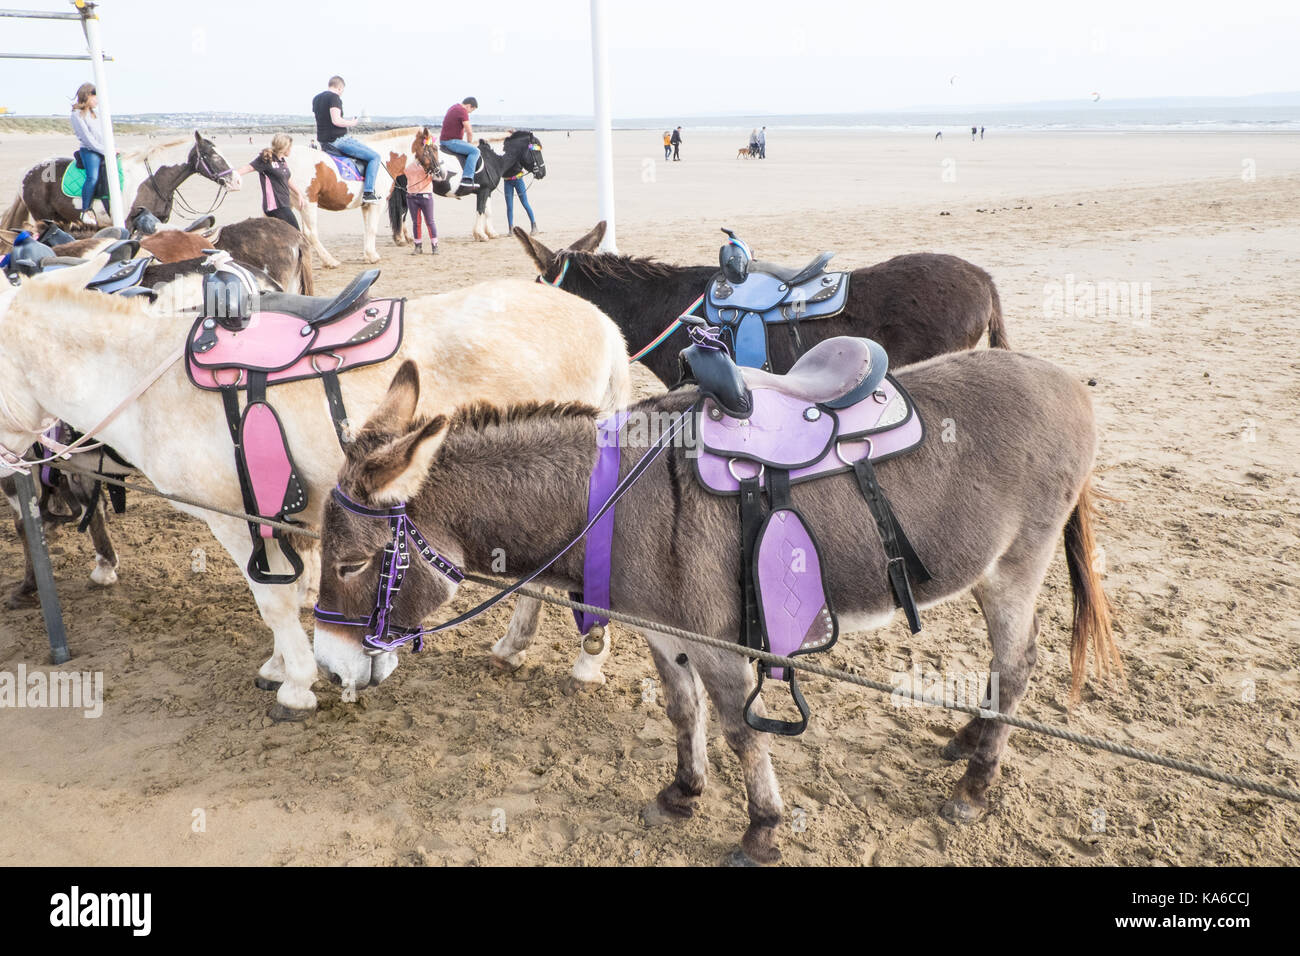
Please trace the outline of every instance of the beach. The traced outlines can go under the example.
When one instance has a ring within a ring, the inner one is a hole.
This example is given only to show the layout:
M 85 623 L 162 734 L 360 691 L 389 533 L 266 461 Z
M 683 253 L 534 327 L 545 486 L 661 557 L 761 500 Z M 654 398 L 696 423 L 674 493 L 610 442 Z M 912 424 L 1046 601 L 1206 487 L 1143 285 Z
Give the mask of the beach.
M 954 253 L 988 270 L 997 284 L 1012 346 L 1056 363 L 1090 386 L 1100 433 L 1096 481 L 1107 495 L 1097 532 L 1127 684 L 1089 683 L 1081 705 L 1068 714 L 1070 587 L 1059 548 L 1040 598 L 1039 660 L 1020 715 L 1295 788 L 1300 777 L 1300 428 L 1294 416 L 1300 401 L 1300 132 L 999 132 L 886 132 L 768 129 L 768 160 L 735 159 L 749 132 L 686 128 L 680 162 L 664 162 L 659 129 L 614 133 L 619 251 L 686 264 L 716 263 L 722 225 L 738 231 L 761 258 L 796 265 L 834 249 L 832 268 L 852 269 L 915 251 Z M 139 494 L 110 525 L 121 557 L 120 583 L 106 590 L 89 583 L 90 541 L 65 529 L 51 547 L 73 658 L 66 668 L 104 673 L 104 716 L 85 720 L 80 711 L 23 709 L 0 712 L 0 864 L 532 864 L 715 865 L 747 823 L 740 771 L 713 718 L 709 736 L 711 779 L 692 820 L 646 830 L 638 813 L 673 776 L 676 743 L 661 702 L 642 698 L 655 669 L 640 637 L 615 625 L 606 684 L 587 694 L 562 693 L 578 645 L 569 611 L 549 606 L 526 666 L 508 677 L 492 671 L 488 651 L 509 620 L 503 608 L 430 641 L 427 651 L 351 704 L 322 681 L 319 713 L 307 724 L 272 724 L 251 676 L 272 645 L 239 572 L 203 525 Z M 786 862 L 805 865 L 1300 864 L 1300 807 L 1018 730 L 1011 736 L 986 818 L 954 828 L 937 814 L 963 767 L 942 761 L 938 750 L 964 719 L 812 676 L 803 684 L 814 716 L 805 735 L 772 743 L 787 812 L 803 811 L 781 840 Z M 967 597 L 924 612 L 924 631 L 911 636 L 900 616 L 879 632 L 848 635 L 817 661 L 891 684 L 902 674 L 988 670 L 989 642 L 975 602 Z M 473 201 L 436 200 L 442 254 L 416 258 L 380 230 L 380 294 L 413 296 L 536 271 L 515 238 L 472 243 Z M 593 134 L 540 132 L 549 175 L 528 188 L 547 246 L 561 248 L 597 222 Z M 0 612 L 0 672 L 41 665 L 49 654 L 39 608 Z M 319 294 L 337 292 L 362 268 L 359 212 L 320 213 L 322 234 L 342 268 L 316 271 Z M 0 135 L 0 204 L 7 206 L 28 166 L 71 149 L 70 136 Z M 260 213 L 255 177 L 216 211 L 222 224 Z M 5 593 L 21 576 L 22 556 L 15 534 L 0 535 Z M 236 166 L 252 158 L 267 137 L 215 136 Z M 202 210 L 216 197 L 212 184 L 191 179 L 184 197 Z M 453 607 L 465 611 L 489 592 L 466 584 Z M 501 195 L 492 200 L 496 230 L 507 231 Z M 633 376 L 643 395 L 659 384 L 638 368 Z M 191 571 L 193 548 L 206 550 L 207 571 Z

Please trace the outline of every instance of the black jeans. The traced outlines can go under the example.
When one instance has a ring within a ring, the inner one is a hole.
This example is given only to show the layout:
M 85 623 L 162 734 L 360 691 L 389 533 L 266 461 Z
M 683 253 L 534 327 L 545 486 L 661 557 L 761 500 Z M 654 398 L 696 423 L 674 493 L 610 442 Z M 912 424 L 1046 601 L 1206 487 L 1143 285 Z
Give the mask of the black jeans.
M 301 231 L 300 225 L 291 209 L 284 207 L 280 207 L 266 213 L 267 216 L 280 219 L 292 226 L 297 230 Z

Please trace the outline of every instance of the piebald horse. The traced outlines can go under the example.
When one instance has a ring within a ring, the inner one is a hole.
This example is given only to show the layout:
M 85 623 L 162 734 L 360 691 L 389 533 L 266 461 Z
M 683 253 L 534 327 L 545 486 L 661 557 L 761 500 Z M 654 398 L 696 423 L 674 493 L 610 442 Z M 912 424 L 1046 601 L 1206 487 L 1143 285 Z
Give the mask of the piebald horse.
M 131 220 L 143 210 L 155 216 L 162 222 L 168 222 L 176 194 L 183 182 L 195 174 L 215 183 L 223 189 L 241 189 L 240 176 L 213 143 L 195 130 L 193 138 L 182 137 L 120 154 L 119 160 L 122 177 L 122 197 L 127 206 L 127 219 Z M 62 191 L 61 182 L 72 159 L 68 157 L 52 157 L 32 167 L 23 175 L 17 196 L 0 221 L 0 229 L 15 230 L 24 228 L 32 221 L 50 220 L 67 227 L 79 224 L 81 212 Z
M 458 403 L 479 400 L 580 402 L 611 411 L 627 403 L 630 393 L 627 356 L 621 333 L 593 305 L 533 282 L 503 278 L 447 293 L 408 300 L 402 345 L 391 360 L 353 370 L 339 378 L 351 420 L 360 424 L 381 403 L 395 369 L 409 357 L 423 370 L 426 400 L 419 406 L 424 414 L 447 412 Z M 84 431 L 95 428 L 147 374 L 179 349 L 189 322 L 141 302 L 83 289 L 108 259 L 100 254 L 85 264 L 38 276 L 0 294 L 0 446 L 20 453 L 56 418 Z M 95 437 L 116 449 L 158 488 L 239 512 L 244 504 L 232 458 L 230 435 L 219 396 L 194 388 L 178 359 Z M 294 542 L 309 567 L 296 587 L 248 582 L 262 617 L 274 635 L 274 652 L 259 671 L 262 686 L 279 683 L 273 717 L 296 720 L 314 711 L 317 665 L 298 616 L 319 578 L 319 551 L 304 540 Z M 320 382 L 308 380 L 274 386 L 271 396 L 308 495 L 308 508 L 297 517 L 317 527 L 344 457 L 333 432 Z M 240 568 L 246 567 L 252 550 L 246 523 L 238 519 L 179 505 L 179 509 L 203 520 Z M 371 659 L 361 684 L 386 677 L 398 664 L 392 653 Z M 609 649 L 579 658 L 574 671 L 598 670 Z M 523 618 L 536 617 L 533 601 L 521 600 L 516 613 Z

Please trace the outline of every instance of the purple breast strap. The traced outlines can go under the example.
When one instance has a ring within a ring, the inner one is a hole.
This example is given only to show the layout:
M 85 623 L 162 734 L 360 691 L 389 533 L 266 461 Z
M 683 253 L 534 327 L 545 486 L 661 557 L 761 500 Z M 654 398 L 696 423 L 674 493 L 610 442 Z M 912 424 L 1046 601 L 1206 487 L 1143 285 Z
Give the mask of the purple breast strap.
M 583 567 L 583 592 L 572 596 L 574 600 L 606 608 L 610 607 L 611 591 L 611 558 L 616 508 L 611 508 L 593 525 L 586 538 Z M 625 410 L 597 422 L 597 455 L 589 483 L 588 522 L 592 519 L 611 496 L 618 485 L 621 459 L 620 433 L 628 414 Z M 606 626 L 609 619 L 575 610 L 574 615 L 579 632 L 585 636 L 593 626 Z

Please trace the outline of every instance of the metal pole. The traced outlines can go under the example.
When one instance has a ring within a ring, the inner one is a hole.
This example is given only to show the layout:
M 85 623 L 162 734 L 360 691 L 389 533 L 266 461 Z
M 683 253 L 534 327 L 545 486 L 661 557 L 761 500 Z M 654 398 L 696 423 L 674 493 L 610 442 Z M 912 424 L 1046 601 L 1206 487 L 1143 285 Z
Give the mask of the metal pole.
M 60 665 L 70 658 L 61 611 L 37 501 L 35 484 L 29 472 L 14 472 L 28 554 L 34 570 L 43 615 L 51 650 L 51 664 Z
M 89 61 L 93 59 L 89 54 L 24 54 L 0 53 L 0 58 L 11 59 L 31 59 L 64 60 Z M 104 56 L 105 61 L 111 62 L 113 58 L 110 56 Z
M 0 18 L 46 19 L 67 20 L 80 20 L 82 16 L 78 13 L 64 13 L 7 9 L 0 9 Z
M 99 29 L 99 19 L 95 11 L 96 4 L 85 0 L 73 0 L 80 13 L 94 72 L 103 142 L 106 149 L 104 167 L 108 182 L 110 214 L 113 224 L 118 227 L 124 226 L 125 220 L 107 85 Z
M 607 44 L 604 20 L 604 0 L 591 0 L 590 7 L 594 102 L 594 114 L 599 212 L 606 225 L 606 231 L 600 247 L 601 252 L 617 253 L 612 160 L 612 127 L 611 122 Z

